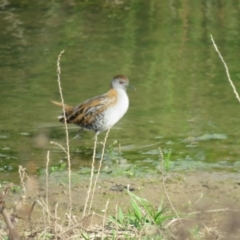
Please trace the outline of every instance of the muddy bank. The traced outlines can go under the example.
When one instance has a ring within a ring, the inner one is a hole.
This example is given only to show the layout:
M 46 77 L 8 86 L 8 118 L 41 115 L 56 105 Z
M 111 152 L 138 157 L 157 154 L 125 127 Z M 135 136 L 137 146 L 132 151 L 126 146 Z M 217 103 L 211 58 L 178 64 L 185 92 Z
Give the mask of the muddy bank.
M 171 213 L 173 211 L 166 196 L 167 193 L 175 209 L 178 213 L 184 223 L 184 227 L 174 226 L 175 236 L 179 236 L 179 239 L 188 239 L 186 233 L 193 229 L 198 228 L 204 239 L 224 239 L 227 235 L 229 239 L 239 239 L 240 235 L 239 229 L 240 221 L 239 217 L 240 203 L 240 177 L 237 173 L 197 172 L 190 172 L 186 173 L 167 173 L 165 176 L 165 184 L 166 192 L 164 190 L 161 175 L 145 178 L 107 177 L 101 176 L 97 184 L 91 211 L 101 215 L 105 214 L 108 200 L 107 215 L 116 215 L 116 206 L 122 208 L 125 213 L 130 206 L 130 197 L 124 189 L 128 189 L 136 195 L 146 199 L 152 203 L 156 208 L 162 203 Z M 48 187 L 48 202 L 49 206 L 52 210 L 58 206 L 58 217 L 64 216 L 69 205 L 69 191 L 67 174 L 63 173 L 56 173 L 49 176 Z M 84 209 L 89 182 L 89 178 L 72 173 L 72 202 L 73 206 L 72 211 L 76 218 L 81 219 L 82 213 Z M 28 207 L 18 213 L 21 218 L 25 220 L 31 205 L 36 199 L 46 199 L 46 187 L 45 176 L 39 179 L 31 178 L 25 184 Z M 9 192 L 4 198 L 7 209 L 11 209 L 19 200 L 22 193 L 18 192 Z M 41 207 L 36 205 L 31 215 L 33 225 L 39 224 L 39 220 L 42 216 L 42 212 Z M 92 223 L 102 225 L 102 219 L 92 219 L 86 218 L 82 225 L 88 229 Z M 24 221 L 20 225 L 25 226 Z

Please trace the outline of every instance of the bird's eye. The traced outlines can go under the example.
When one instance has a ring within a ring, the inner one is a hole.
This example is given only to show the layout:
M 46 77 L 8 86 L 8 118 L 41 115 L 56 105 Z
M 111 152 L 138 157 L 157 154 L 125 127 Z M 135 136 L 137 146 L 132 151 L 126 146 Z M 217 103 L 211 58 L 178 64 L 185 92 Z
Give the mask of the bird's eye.
M 120 84 L 123 84 L 125 82 L 121 81 L 120 80 Z

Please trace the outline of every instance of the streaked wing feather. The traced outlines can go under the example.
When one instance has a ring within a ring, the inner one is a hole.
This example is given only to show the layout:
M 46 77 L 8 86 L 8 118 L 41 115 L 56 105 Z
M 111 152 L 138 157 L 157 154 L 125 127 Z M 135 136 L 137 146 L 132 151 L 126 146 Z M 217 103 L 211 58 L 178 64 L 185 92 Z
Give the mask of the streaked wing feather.
M 79 105 L 75 107 L 72 114 L 68 117 L 68 121 L 75 124 L 80 125 L 85 125 L 92 124 L 96 118 L 97 114 L 98 115 L 106 109 L 106 107 L 107 107 L 112 104 L 115 99 L 110 99 L 110 102 L 108 97 L 107 94 L 103 94 L 105 95 L 98 96 L 90 99 Z

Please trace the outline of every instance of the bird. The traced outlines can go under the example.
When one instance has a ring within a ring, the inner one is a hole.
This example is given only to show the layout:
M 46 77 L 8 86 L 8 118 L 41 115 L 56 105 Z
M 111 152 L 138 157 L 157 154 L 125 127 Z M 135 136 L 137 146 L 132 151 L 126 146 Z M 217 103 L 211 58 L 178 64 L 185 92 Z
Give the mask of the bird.
M 96 136 L 101 132 L 106 131 L 119 121 L 124 115 L 127 111 L 129 106 L 129 99 L 126 90 L 129 86 L 129 81 L 127 77 L 123 75 L 117 75 L 113 77 L 110 85 L 110 89 L 107 93 L 97 96 L 88 99 L 74 107 L 69 105 L 54 101 L 52 103 L 63 108 L 64 111 L 58 118 L 61 123 L 65 123 L 65 117 L 66 119 L 66 123 L 71 123 L 75 124 L 79 126 L 83 129 L 86 129 L 94 131 Z

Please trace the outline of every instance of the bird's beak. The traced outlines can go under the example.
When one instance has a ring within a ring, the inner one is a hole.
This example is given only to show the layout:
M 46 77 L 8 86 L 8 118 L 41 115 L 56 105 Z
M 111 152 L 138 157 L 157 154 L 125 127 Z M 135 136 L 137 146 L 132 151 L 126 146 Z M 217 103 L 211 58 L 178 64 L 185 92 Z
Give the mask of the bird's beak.
M 136 91 L 136 88 L 130 85 L 128 85 L 127 88 L 132 90 Z

